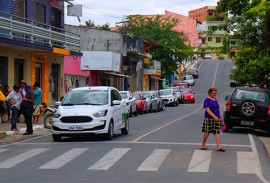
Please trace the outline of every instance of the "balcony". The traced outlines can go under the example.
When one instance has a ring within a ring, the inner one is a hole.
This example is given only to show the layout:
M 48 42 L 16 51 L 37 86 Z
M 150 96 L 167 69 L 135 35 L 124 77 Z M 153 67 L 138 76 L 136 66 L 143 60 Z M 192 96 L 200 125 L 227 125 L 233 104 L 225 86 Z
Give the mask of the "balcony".
M 154 60 L 150 60 L 149 62 L 144 64 L 144 74 L 147 75 L 155 75 L 160 76 L 161 74 L 161 63 L 158 61 Z
M 19 17 L 8 14 L 4 12 L 0 11 L 0 37 L 2 38 L 0 42 L 13 43 L 23 43 L 18 45 L 29 47 L 33 46 L 38 48 L 49 49 L 54 47 L 67 49 L 73 51 L 80 51 L 80 35 L 75 34 L 67 32 L 63 29 L 61 29 L 37 22 Z

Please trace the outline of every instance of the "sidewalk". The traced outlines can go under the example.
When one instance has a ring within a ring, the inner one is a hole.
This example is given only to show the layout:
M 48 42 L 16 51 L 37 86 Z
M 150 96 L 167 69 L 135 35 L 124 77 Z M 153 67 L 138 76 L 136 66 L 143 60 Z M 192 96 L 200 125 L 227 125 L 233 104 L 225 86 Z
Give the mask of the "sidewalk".
M 33 124 L 33 135 L 29 135 L 25 136 L 22 134 L 25 133 L 26 129 L 26 124 L 24 123 L 24 119 L 23 115 L 21 115 L 19 121 L 18 123 L 17 121 L 17 127 L 19 130 L 20 131 L 16 133 L 13 131 L 11 131 L 11 123 L 9 119 L 9 121 L 0 123 L 0 145 L 16 142 L 20 141 L 21 140 L 32 138 L 38 136 L 51 133 L 50 132 L 50 130 L 45 128 L 44 127 L 42 123 L 44 118 L 45 117 L 41 115 L 39 118 L 39 124 Z

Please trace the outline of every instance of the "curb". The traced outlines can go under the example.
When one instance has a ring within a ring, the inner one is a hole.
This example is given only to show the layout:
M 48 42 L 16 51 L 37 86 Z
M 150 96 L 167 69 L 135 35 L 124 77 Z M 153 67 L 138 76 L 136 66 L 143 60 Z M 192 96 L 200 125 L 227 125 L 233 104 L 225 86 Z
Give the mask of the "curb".
M 16 132 L 9 130 L 11 131 L 6 131 L 1 133 L 5 133 L 5 136 L 2 136 L 0 131 L 0 138 L 2 138 L 9 135 L 14 135 Z M 38 129 L 44 128 L 44 126 L 42 125 L 34 125 L 33 127 L 33 131 L 37 130 Z M 17 133 L 21 134 L 25 133 L 26 129 L 27 128 L 20 128 L 18 133 L 17 131 Z

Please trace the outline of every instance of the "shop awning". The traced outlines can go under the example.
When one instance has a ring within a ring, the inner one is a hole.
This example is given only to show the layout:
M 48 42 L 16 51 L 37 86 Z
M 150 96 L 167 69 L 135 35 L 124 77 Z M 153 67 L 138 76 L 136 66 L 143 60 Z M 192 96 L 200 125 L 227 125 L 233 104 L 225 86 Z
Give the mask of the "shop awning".
M 120 74 L 111 72 L 103 72 L 106 74 L 112 75 L 125 78 L 132 78 L 132 76 Z
M 154 76 L 150 76 L 151 79 L 158 80 L 164 80 L 164 79 Z

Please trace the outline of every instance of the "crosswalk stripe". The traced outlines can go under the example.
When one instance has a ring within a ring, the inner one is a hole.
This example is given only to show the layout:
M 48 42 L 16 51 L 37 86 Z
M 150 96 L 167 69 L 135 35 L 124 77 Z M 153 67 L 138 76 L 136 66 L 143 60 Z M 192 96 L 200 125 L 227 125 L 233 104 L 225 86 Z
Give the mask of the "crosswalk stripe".
M 90 148 L 74 148 L 65 153 L 52 160 L 45 164 L 39 167 L 39 169 L 58 169 L 60 168 L 77 157 L 89 149 Z
M 9 149 L 0 149 L 0 153 L 7 151 Z
M 171 149 L 155 149 L 146 159 L 139 167 L 137 170 L 138 171 L 157 171 L 163 162 L 169 154 L 171 151 Z
M 6 160 L 0 163 L 0 168 L 10 168 L 26 160 L 43 152 L 44 152 L 50 148 L 36 148 L 31 150 L 30 150 L 26 152 L 13 157 Z
M 256 161 L 255 156 L 253 152 L 237 152 L 237 173 L 246 174 L 255 174 L 256 172 Z
M 129 148 L 115 148 L 113 149 L 105 155 L 98 161 L 93 165 L 88 168 L 88 169 L 95 170 L 108 170 L 110 168 L 122 157 L 131 149 Z
M 190 172 L 208 172 L 209 170 L 210 164 L 212 153 L 212 151 L 210 150 L 195 150 L 194 154 L 193 155 L 187 171 Z

